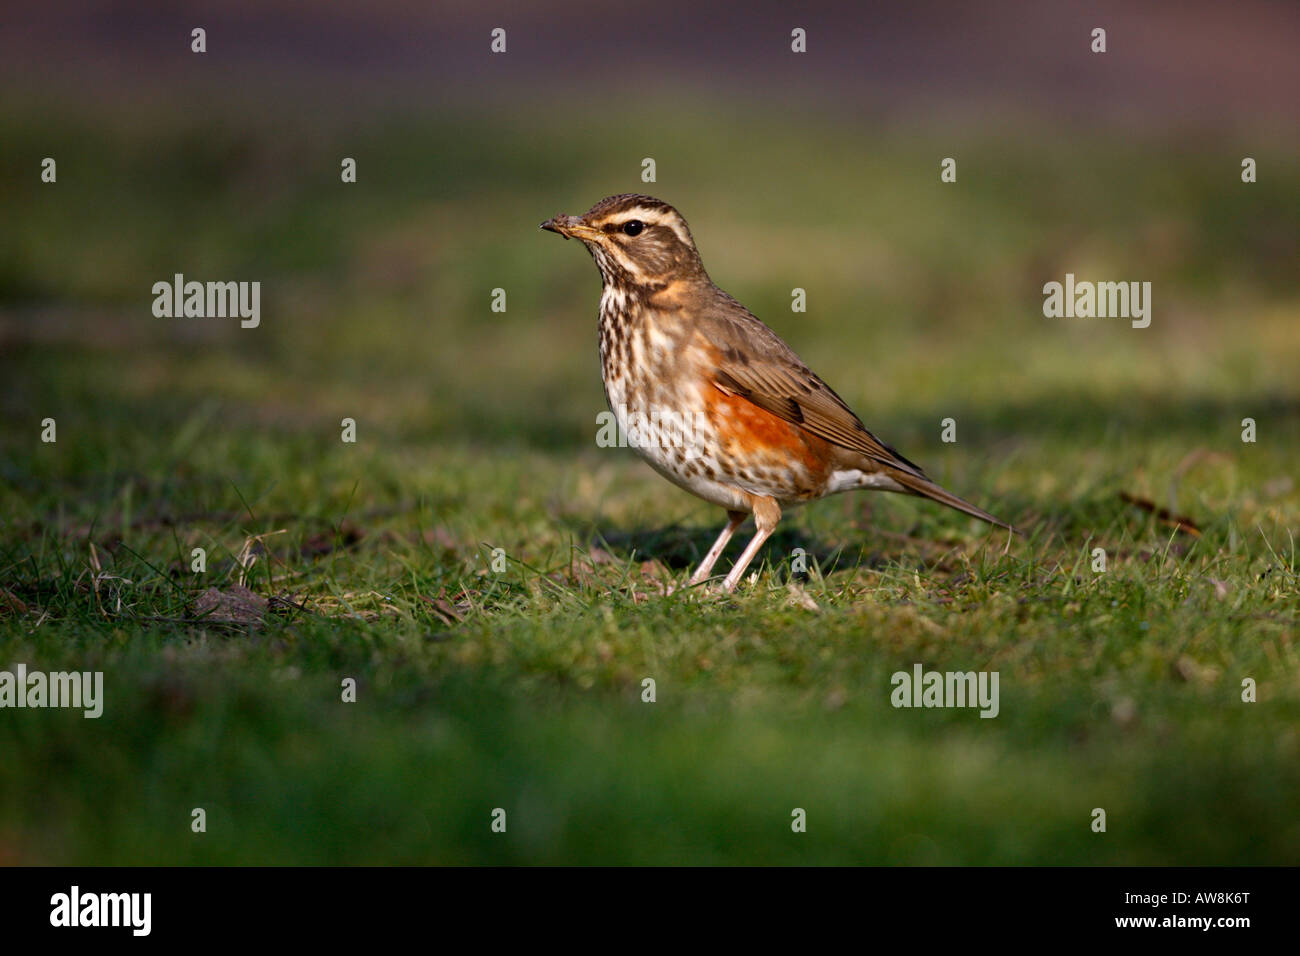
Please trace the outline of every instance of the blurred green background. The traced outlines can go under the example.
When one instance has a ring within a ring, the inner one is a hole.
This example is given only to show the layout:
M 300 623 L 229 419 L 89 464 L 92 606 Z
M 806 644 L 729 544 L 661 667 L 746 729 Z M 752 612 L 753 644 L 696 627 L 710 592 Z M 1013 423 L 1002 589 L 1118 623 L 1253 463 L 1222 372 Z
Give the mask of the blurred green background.
M 0 863 L 458 863 L 1293 864 L 1300 860 L 1300 685 L 1296 673 L 1300 313 L 1296 286 L 1297 130 L 1273 87 L 1295 19 L 1285 5 L 1260 5 L 1250 29 L 1197 4 L 1176 24 L 1144 5 L 1109 9 L 1110 61 L 1087 53 L 1092 12 L 1067 5 L 1051 16 L 997 3 L 978 16 L 927 3 L 883 18 L 830 6 L 810 17 L 807 61 L 788 53 L 790 20 L 775 4 L 727 15 L 670 3 L 648 24 L 631 13 L 454 4 L 436 14 L 392 4 L 312 15 L 278 3 L 209 11 L 68 3 L 24 14 L 8 34 L 0 135 L 0 666 L 105 671 L 106 713 L 0 710 Z M 763 555 L 759 578 L 732 597 L 666 591 L 710 545 L 723 517 L 593 436 L 604 401 L 596 358 L 597 273 L 581 247 L 537 230 L 539 221 L 627 190 L 660 195 L 687 216 L 711 276 L 783 336 L 881 436 L 951 489 L 1027 530 L 1013 544 L 957 514 L 895 496 L 843 496 L 791 513 Z M 1000 672 L 1001 715 L 891 708 L 889 675 L 919 662 L 928 669 Z M 1141 331 L 1118 319 L 1044 319 L 1042 285 L 1065 276 L 1153 283 L 1153 322 Z M 151 287 L 179 271 L 188 278 L 262 282 L 262 321 L 154 318 Z M 204 591 L 243 586 L 253 603 L 204 615 Z M 1123 494 L 1192 519 L 1199 534 L 1124 501 Z M 209 53 L 188 53 L 190 25 L 209 23 Z M 507 25 L 509 52 L 492 60 L 489 28 Z M 1242 156 L 1258 160 L 1259 182 L 1241 183 Z M 39 182 L 44 156 L 58 160 L 58 183 Z M 340 183 L 341 158 L 357 159 L 357 183 Z M 191 808 L 207 810 L 208 833 L 190 832 Z M 957 159 L 957 183 L 940 183 L 942 158 Z M 356 419 L 358 443 L 340 442 L 340 420 Z M 58 443 L 39 441 L 43 418 L 57 419 Z M 790 312 L 792 288 L 807 289 L 808 312 Z M 192 548 L 208 550 L 207 572 L 190 572 Z M 790 832 L 793 808 L 808 811 L 808 832 Z M 957 443 L 940 441 L 942 419 L 957 420 Z M 640 182 L 642 158 L 655 158 L 657 182 Z M 1242 679 L 1258 682 L 1258 703 L 1242 703 Z M 357 702 L 339 700 L 346 677 L 359 681 Z M 1095 807 L 1107 809 L 1107 833 L 1090 831 Z

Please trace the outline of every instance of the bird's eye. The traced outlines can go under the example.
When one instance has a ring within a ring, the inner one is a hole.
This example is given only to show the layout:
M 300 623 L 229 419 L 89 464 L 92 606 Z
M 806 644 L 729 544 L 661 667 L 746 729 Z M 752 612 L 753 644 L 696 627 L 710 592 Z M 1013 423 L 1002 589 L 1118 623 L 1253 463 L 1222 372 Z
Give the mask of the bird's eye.
M 644 225 L 640 220 L 631 220 L 623 225 L 622 230 L 627 236 L 636 236 L 642 232 Z

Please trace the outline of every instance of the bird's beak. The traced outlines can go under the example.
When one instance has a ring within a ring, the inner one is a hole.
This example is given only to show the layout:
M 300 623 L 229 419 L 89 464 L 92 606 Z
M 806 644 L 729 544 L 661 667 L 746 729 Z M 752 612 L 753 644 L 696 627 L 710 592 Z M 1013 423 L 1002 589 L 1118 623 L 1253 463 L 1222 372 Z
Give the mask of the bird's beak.
M 582 240 L 593 240 L 601 235 L 600 231 L 592 228 L 584 224 L 579 216 L 559 215 L 540 224 L 541 229 L 554 232 L 566 238 L 576 238 Z

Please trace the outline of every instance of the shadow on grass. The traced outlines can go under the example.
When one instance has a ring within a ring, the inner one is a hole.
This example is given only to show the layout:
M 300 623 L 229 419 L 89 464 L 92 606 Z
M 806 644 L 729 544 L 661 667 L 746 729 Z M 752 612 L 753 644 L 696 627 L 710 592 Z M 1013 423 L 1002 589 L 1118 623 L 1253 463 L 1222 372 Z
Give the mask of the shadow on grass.
M 958 570 L 943 557 L 961 543 L 915 538 L 892 532 L 883 537 L 880 531 L 860 527 L 856 519 L 845 531 L 848 540 L 838 545 L 792 522 L 779 527 L 760 551 L 750 569 L 756 570 L 763 564 L 793 572 L 792 560 L 800 550 L 808 570 L 819 569 L 823 575 L 858 568 L 877 569 L 900 566 L 920 572 Z M 625 561 L 654 559 L 675 572 L 684 573 L 695 568 L 712 545 L 722 527 L 688 527 L 675 524 L 657 528 L 641 527 L 629 529 L 610 526 L 593 527 L 570 519 L 561 519 L 588 551 L 601 548 Z M 754 534 L 752 519 L 739 528 L 714 570 L 714 576 L 725 574 Z M 918 545 L 926 551 L 918 555 Z
M 628 529 L 606 526 L 593 528 L 571 521 L 565 521 L 578 537 L 586 535 L 590 547 L 601 547 L 624 559 L 656 560 L 676 571 L 692 570 L 709 550 L 725 522 L 722 518 L 717 528 L 689 527 L 674 524 L 665 527 Z M 839 558 L 840 550 L 810 535 L 796 526 L 778 529 L 767 542 L 760 556 L 789 556 L 797 548 L 804 549 L 811 567 L 815 560 L 825 566 L 833 558 Z M 719 562 L 718 569 L 725 569 L 737 556 L 755 531 L 751 521 L 739 528 Z

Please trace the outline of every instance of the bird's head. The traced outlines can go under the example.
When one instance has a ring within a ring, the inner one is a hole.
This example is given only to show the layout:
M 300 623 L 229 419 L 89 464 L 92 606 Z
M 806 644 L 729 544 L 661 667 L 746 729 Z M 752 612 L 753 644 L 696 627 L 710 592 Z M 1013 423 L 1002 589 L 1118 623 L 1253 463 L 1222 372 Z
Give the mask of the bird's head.
M 673 207 L 658 199 L 638 194 L 624 194 L 603 199 L 581 216 L 559 215 L 540 224 L 542 229 L 581 240 L 592 255 L 606 284 L 650 285 L 678 279 L 707 278 L 686 221 Z

